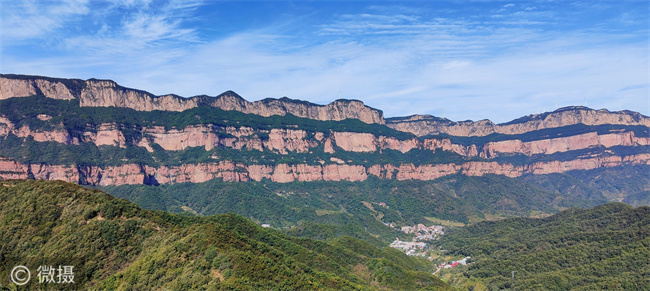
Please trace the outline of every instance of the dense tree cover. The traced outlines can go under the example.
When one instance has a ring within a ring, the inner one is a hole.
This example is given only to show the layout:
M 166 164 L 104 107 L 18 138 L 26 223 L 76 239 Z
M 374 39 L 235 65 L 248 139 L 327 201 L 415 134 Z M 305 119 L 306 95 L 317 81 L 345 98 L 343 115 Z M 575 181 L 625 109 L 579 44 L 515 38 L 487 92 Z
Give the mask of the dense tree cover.
M 457 281 L 468 286 L 479 281 L 490 289 L 499 288 L 514 288 L 522 290 L 565 290 L 569 289 L 590 290 L 616 289 L 641 290 L 650 290 L 650 221 L 650 207 L 645 206 L 637 208 L 621 203 L 611 203 L 585 210 L 573 208 L 543 219 L 515 218 L 490 222 L 482 222 L 463 228 L 450 231 L 439 241 L 439 245 L 452 254 L 472 257 L 474 262 L 460 273 L 455 274 Z M 515 280 L 510 279 L 515 270 Z
M 442 290 L 449 287 L 429 273 L 432 267 L 424 261 L 418 261 L 392 249 L 380 249 L 354 238 L 342 237 L 330 244 L 308 239 L 290 237 L 279 231 L 263 228 L 244 218 L 233 214 L 203 217 L 178 215 L 144 210 L 125 200 L 115 198 L 97 190 L 85 189 L 71 183 L 28 181 L 0 181 L 0 287 L 11 288 L 9 273 L 13 265 L 24 265 L 35 271 L 39 265 L 74 265 L 74 284 L 66 287 L 81 289 L 114 290 L 141 290 L 162 289 L 185 290 L 258 290 L 262 289 L 305 290 L 339 289 L 350 290 L 372 290 L 376 289 L 411 290 L 415 289 Z M 62 287 L 53 283 L 41 285 L 33 278 L 26 287 L 32 289 Z
M 623 202 L 628 203 L 628 204 L 637 206 L 642 205 L 650 205 L 650 191 L 641 191 L 634 193 L 624 198 Z
M 545 175 L 528 175 L 521 177 L 526 183 L 550 192 L 563 193 L 566 198 L 573 198 L 590 200 L 599 204 L 603 204 L 607 201 L 617 201 L 622 197 L 624 202 L 635 206 L 650 205 L 650 195 L 647 195 L 647 187 L 650 183 L 650 167 L 646 165 L 629 165 L 622 167 L 614 167 L 600 168 L 587 171 L 571 171 L 564 173 L 557 173 Z M 561 202 L 557 205 L 564 207 L 590 207 L 586 204 L 581 206 L 577 200 L 572 203 Z
M 521 180 L 495 175 L 488 175 L 481 177 L 469 177 L 462 175 L 453 175 L 433 181 L 398 181 L 373 178 L 360 182 L 333 182 L 329 181 L 309 182 L 275 183 L 268 181 L 239 183 L 214 180 L 203 183 L 183 183 L 156 186 L 138 185 L 110 186 L 100 188 L 115 196 L 127 199 L 145 208 L 179 213 L 188 211 L 201 215 L 209 215 L 233 212 L 259 223 L 267 223 L 277 227 L 287 228 L 287 232 L 293 235 L 328 240 L 345 235 L 360 238 L 377 245 L 384 245 L 401 234 L 383 223 L 393 223 L 399 226 L 430 223 L 426 218 L 431 217 L 465 223 L 496 217 L 526 216 L 555 213 L 565 206 L 591 207 L 604 202 L 602 196 L 564 195 L 554 190 L 543 190 Z

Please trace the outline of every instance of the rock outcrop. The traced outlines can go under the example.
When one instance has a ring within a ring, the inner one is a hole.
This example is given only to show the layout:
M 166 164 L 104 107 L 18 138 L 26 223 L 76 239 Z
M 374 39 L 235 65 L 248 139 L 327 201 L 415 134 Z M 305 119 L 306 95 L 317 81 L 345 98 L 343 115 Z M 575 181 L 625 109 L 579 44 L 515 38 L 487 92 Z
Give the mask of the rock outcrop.
M 185 98 L 173 94 L 157 96 L 144 91 L 122 87 L 113 81 L 92 79 L 87 80 L 71 79 L 62 79 L 34 76 L 12 75 L 0 75 L 0 100 L 15 97 L 25 97 L 41 94 L 49 98 L 68 100 L 77 99 L 82 107 L 118 107 L 129 108 L 140 111 L 160 110 L 165 111 L 182 111 L 200 106 L 211 106 L 226 110 L 231 110 L 268 117 L 275 115 L 283 116 L 289 114 L 300 117 L 318 120 L 331 120 L 338 121 L 346 119 L 357 119 L 366 123 L 384 124 L 383 112 L 369 107 L 357 100 L 338 100 L 326 105 L 320 105 L 308 102 L 286 98 L 274 99 L 269 98 L 259 101 L 251 102 L 247 101 L 232 91 L 228 91 L 214 97 L 204 95 Z
M 308 102 L 286 98 L 275 99 L 269 98 L 253 102 L 247 101 L 232 91 L 227 91 L 215 97 L 204 95 L 185 98 L 171 94 L 159 96 L 140 90 L 125 88 L 110 80 L 97 80 L 61 79 L 37 76 L 9 75 L 0 75 L 0 100 L 15 97 L 23 97 L 41 94 L 49 98 L 67 100 L 78 99 L 80 106 L 95 107 L 121 107 L 144 111 L 160 110 L 167 111 L 182 111 L 201 106 L 209 106 L 232 111 L 236 111 L 268 117 L 275 115 L 283 116 L 289 114 L 300 117 L 324 121 L 329 120 L 338 121 L 346 119 L 357 119 L 366 123 L 385 124 L 391 128 L 421 136 L 444 134 L 455 136 L 486 136 L 495 133 L 513 135 L 544 129 L 555 128 L 578 124 L 593 125 L 613 124 L 618 125 L 638 125 L 650 127 L 650 118 L 635 112 L 627 111 L 611 112 L 605 109 L 595 110 L 579 106 L 562 108 L 549 113 L 529 115 L 507 123 L 495 124 L 488 120 L 454 122 L 447 119 L 426 115 L 415 115 L 407 117 L 397 117 L 384 120 L 383 113 L 379 110 L 368 107 L 358 100 L 338 100 L 326 105 L 319 105 Z
M 219 178 L 231 182 L 261 181 L 265 179 L 273 182 L 284 183 L 299 181 L 307 182 L 314 181 L 364 181 L 371 175 L 383 179 L 412 180 L 432 180 L 449 175 L 458 173 L 469 176 L 482 176 L 488 174 L 503 175 L 509 177 L 518 177 L 525 174 L 540 174 L 561 173 L 573 170 L 584 170 L 625 165 L 650 165 L 650 154 L 639 154 L 622 157 L 616 156 L 579 158 L 574 160 L 541 162 L 520 166 L 506 163 L 475 161 L 461 163 L 431 164 L 416 165 L 408 163 L 396 165 L 390 164 L 379 164 L 368 167 L 361 165 L 333 164 L 320 165 L 298 164 L 256 165 L 247 165 L 230 161 L 223 161 L 211 163 L 187 164 L 179 166 L 161 166 L 157 167 L 128 164 L 118 166 L 98 167 L 78 167 L 67 165 L 47 165 L 25 164 L 4 158 L 0 158 L 0 179 L 25 179 L 29 177 L 45 180 L 60 180 L 82 184 L 103 186 L 112 185 L 193 183 L 199 183 Z
M 190 147 L 202 147 L 207 151 L 220 147 L 242 150 L 270 151 L 283 155 L 291 153 L 306 153 L 322 146 L 325 153 L 334 154 L 338 151 L 361 153 L 372 153 L 393 150 L 406 153 L 412 150 L 436 151 L 449 151 L 465 157 L 478 157 L 490 159 L 506 155 L 519 154 L 529 156 L 573 151 L 597 147 L 610 148 L 620 146 L 632 147 L 643 146 L 650 146 L 650 136 L 636 136 L 634 131 L 617 131 L 605 133 L 591 132 L 563 137 L 545 138 L 529 141 L 523 141 L 516 139 L 465 145 L 452 143 L 449 138 L 427 138 L 422 140 L 415 138 L 400 140 L 394 137 L 378 136 L 369 133 L 343 132 L 332 131 L 327 138 L 323 132 L 317 132 L 310 136 L 305 130 L 295 129 L 279 129 L 263 130 L 246 127 L 226 127 L 206 124 L 188 126 L 182 129 L 166 129 L 161 126 L 143 127 L 138 135 L 139 139 L 128 141 L 136 146 L 143 147 L 152 152 L 151 144 L 156 144 L 166 151 L 184 150 Z M 83 142 L 91 142 L 98 146 L 105 145 L 112 145 L 124 148 L 128 143 L 118 123 L 107 123 L 88 128 L 82 133 L 73 134 L 63 129 L 44 130 L 32 129 L 25 125 L 17 128 L 6 118 L 0 116 L 0 139 L 12 135 L 22 138 L 30 137 L 39 142 L 55 142 L 70 145 L 77 145 Z
M 0 179 L 25 179 L 62 180 L 90 185 L 101 185 L 197 183 L 217 179 L 235 182 L 267 180 L 280 183 L 299 181 L 363 181 L 373 176 L 382 179 L 413 180 L 431 180 L 458 173 L 470 176 L 491 174 L 515 177 L 527 174 L 545 174 L 628 165 L 650 165 L 650 118 L 635 112 L 594 110 L 583 107 L 570 107 L 543 114 L 531 115 L 503 124 L 494 124 L 488 120 L 455 122 L 430 116 L 416 116 L 388 119 L 387 126 L 417 135 L 400 134 L 381 126 L 360 126 L 346 122 L 335 129 L 309 123 L 277 126 L 275 120 L 258 126 L 258 122 L 224 122 L 214 119 L 200 123 L 202 117 L 196 114 L 196 120 L 175 123 L 165 120 L 155 123 L 134 124 L 105 117 L 69 124 L 76 116 L 50 109 L 46 112 L 30 112 L 29 117 L 23 116 L 21 108 L 0 116 L 0 147 L 0 166 Z M 10 75 L 0 75 L 0 99 L 38 95 L 64 100 L 77 100 L 82 107 L 113 106 L 145 111 L 158 110 L 181 111 L 200 106 L 209 106 L 264 116 L 292 114 L 296 116 L 320 120 L 340 120 L 352 118 L 368 123 L 384 123 L 382 112 L 363 105 L 360 101 L 338 100 L 324 106 L 285 98 L 249 102 L 230 91 L 216 97 L 202 96 L 184 98 L 173 95 L 155 96 L 147 92 L 125 88 L 109 80 L 82 80 Z M 69 147 L 123 158 L 108 162 L 97 159 L 80 159 L 73 153 L 42 160 L 24 153 L 27 145 L 36 149 Z M 8 102 L 12 106 L 30 106 L 20 102 Z M 57 102 L 69 106 L 78 106 L 73 102 Z M 34 118 L 27 122 L 22 118 Z
M 412 133 L 418 136 L 445 134 L 453 136 L 486 136 L 494 133 L 511 135 L 520 134 L 545 129 L 564 127 L 577 124 L 592 125 L 603 125 L 607 124 L 618 125 L 638 125 L 650 127 L 650 118 L 639 113 L 630 111 L 623 111 L 611 112 L 605 109 L 597 110 L 579 106 L 559 108 L 552 112 L 531 115 L 517 119 L 507 123 L 495 124 L 488 120 L 453 122 L 449 120 L 428 115 L 415 115 L 407 117 L 388 118 L 385 125 L 394 129 Z

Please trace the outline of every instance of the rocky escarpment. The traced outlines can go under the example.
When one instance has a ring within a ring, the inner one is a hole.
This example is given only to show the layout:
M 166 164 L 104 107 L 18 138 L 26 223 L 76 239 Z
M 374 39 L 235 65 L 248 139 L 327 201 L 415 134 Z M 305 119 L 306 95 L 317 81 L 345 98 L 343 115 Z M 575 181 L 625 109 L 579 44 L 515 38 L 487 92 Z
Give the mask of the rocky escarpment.
M 591 125 L 636 125 L 650 127 L 650 118 L 636 112 L 626 111 L 611 112 L 605 109 L 595 110 L 584 107 L 566 107 L 547 113 L 530 115 L 507 123 L 495 124 L 488 120 L 454 122 L 447 119 L 426 115 L 415 115 L 407 117 L 396 117 L 385 120 L 381 111 L 371 108 L 356 100 L 338 100 L 326 105 L 319 105 L 308 102 L 286 98 L 274 99 L 270 98 L 253 102 L 247 101 L 232 91 L 227 91 L 213 98 L 205 95 L 185 98 L 173 94 L 158 96 L 140 90 L 125 88 L 110 80 L 96 80 L 62 79 L 34 76 L 12 75 L 0 75 L 0 100 L 15 97 L 23 97 L 37 95 L 43 95 L 49 98 L 65 100 L 77 100 L 82 107 L 119 107 L 145 111 L 161 110 L 166 111 L 182 111 L 201 106 L 216 107 L 224 110 L 235 111 L 267 117 L 276 115 L 283 116 L 289 114 L 304 118 L 325 121 L 329 120 L 336 121 L 348 119 L 357 119 L 369 124 L 383 124 L 400 131 L 412 133 L 418 136 L 436 135 L 443 134 L 462 137 L 487 136 L 493 134 L 505 134 L 509 135 L 522 134 L 538 130 L 564 127 L 578 124 Z
M 650 143 L 650 137 L 637 136 L 635 131 L 616 130 L 604 132 L 595 131 L 567 136 L 524 141 L 517 139 L 494 141 L 476 144 L 456 144 L 448 138 L 403 139 L 366 133 L 333 131 L 325 132 L 310 132 L 305 130 L 281 128 L 263 129 L 205 124 L 190 125 L 181 129 L 159 126 L 141 127 L 137 134 L 123 132 L 125 127 L 118 123 L 105 123 L 94 126 L 88 125 L 85 131 L 72 133 L 56 124 L 50 124 L 51 130 L 31 128 L 27 125 L 17 126 L 5 117 L 0 117 L 0 139 L 7 140 L 13 138 L 70 145 L 90 144 L 120 148 L 140 147 L 153 154 L 155 146 L 167 152 L 176 152 L 195 148 L 214 153 L 209 161 L 196 163 L 191 162 L 180 165 L 153 165 L 124 162 L 118 165 L 105 165 L 32 163 L 6 158 L 0 159 L 0 179 L 21 179 L 30 177 L 47 180 L 62 180 L 91 185 L 162 184 L 186 182 L 198 183 L 220 178 L 226 181 L 259 181 L 266 179 L 275 182 L 312 181 L 363 181 L 373 176 L 383 179 L 412 180 L 431 180 L 457 173 L 472 176 L 492 174 L 516 177 L 526 174 L 546 174 L 627 165 L 650 164 L 650 153 L 646 150 Z M 374 163 L 362 155 L 359 160 L 349 160 L 349 153 L 373 154 L 381 156 L 387 149 L 407 155 L 411 151 L 438 153 L 449 152 L 458 155 L 454 162 L 430 162 L 421 159 L 415 163 L 404 160 L 391 163 Z M 570 153 L 585 149 L 644 148 L 645 152 L 620 156 L 608 150 L 586 155 L 582 154 L 567 159 L 516 164 L 498 159 L 499 157 L 526 156 L 546 156 L 558 153 Z M 275 162 L 269 163 L 237 162 L 220 158 L 216 149 L 234 151 L 244 155 L 250 151 L 260 155 L 289 155 L 302 154 L 310 158 L 311 163 L 297 162 Z M 53 120 L 51 116 L 40 114 L 37 119 L 46 122 Z M 471 161 L 471 157 L 484 160 Z
M 182 111 L 201 106 L 209 106 L 263 116 L 284 115 L 290 114 L 300 117 L 318 120 L 331 120 L 338 121 L 346 119 L 357 119 L 367 123 L 384 124 L 383 113 L 379 110 L 373 109 L 356 100 L 338 100 L 326 105 L 319 105 L 308 102 L 290 99 L 285 97 L 278 99 L 268 99 L 252 102 L 247 101 L 232 91 L 228 91 L 215 97 L 205 95 L 186 98 L 175 95 L 156 96 L 148 92 L 122 87 L 113 81 L 92 79 L 87 80 L 71 79 L 62 79 L 34 76 L 12 75 L 0 75 L 0 100 L 16 97 L 24 97 L 36 95 L 43 95 L 49 98 L 67 100 L 77 99 L 81 107 L 116 107 L 129 108 L 141 111 L 161 110 L 166 111 Z
M 565 108 L 548 113 L 524 117 L 505 124 L 495 125 L 488 121 L 455 123 L 445 119 L 419 116 L 389 120 L 388 125 L 414 134 L 403 133 L 379 124 L 366 124 L 357 121 L 323 122 L 293 117 L 271 118 L 242 114 L 237 111 L 267 116 L 289 114 L 323 120 L 354 118 L 370 123 L 382 123 L 381 113 L 354 101 L 339 100 L 325 106 L 287 99 L 268 99 L 250 103 L 230 91 L 217 97 L 200 96 L 186 99 L 171 95 L 154 96 L 146 92 L 124 88 L 111 81 L 56 79 L 37 77 L 1 75 L 0 83 L 0 179 L 29 178 L 52 180 L 58 179 L 92 185 L 159 184 L 186 182 L 202 182 L 214 179 L 230 181 L 260 181 L 266 179 L 276 182 L 309 181 L 362 181 L 372 177 L 402 180 L 430 180 L 458 173 L 470 176 L 492 174 L 513 177 L 529 174 L 544 174 L 630 165 L 647 165 L 650 160 L 650 123 L 648 117 L 634 112 L 612 112 L 581 107 Z M 229 111 L 198 109 L 184 110 L 199 106 L 216 107 Z M 152 111 L 160 109 L 178 111 L 170 112 Z
M 650 146 L 650 136 L 637 136 L 634 131 L 617 130 L 601 133 L 594 131 L 561 137 L 545 138 L 524 141 L 515 138 L 501 141 L 478 143 L 465 145 L 454 143 L 448 138 L 428 138 L 422 139 L 414 138 L 402 140 L 388 136 L 379 136 L 369 133 L 331 131 L 327 132 L 309 132 L 299 129 L 256 129 L 249 127 L 220 126 L 207 124 L 190 125 L 182 129 L 167 129 L 162 126 L 141 127 L 134 139 L 127 142 L 123 127 L 117 123 L 106 123 L 88 127 L 85 131 L 72 133 L 62 128 L 49 130 L 33 129 L 26 125 L 18 127 L 5 117 L 0 116 L 0 138 L 5 138 L 11 135 L 25 139 L 30 138 L 38 142 L 54 142 L 69 145 L 76 145 L 87 142 L 100 146 L 105 145 L 125 148 L 128 144 L 145 148 L 150 152 L 154 151 L 151 145 L 155 144 L 167 151 L 177 151 L 195 147 L 201 147 L 208 151 L 218 148 L 227 148 L 237 150 L 262 152 L 266 150 L 282 155 L 293 153 L 306 153 L 316 151 L 321 148 L 325 153 L 332 154 L 339 152 L 368 153 L 380 153 L 386 150 L 394 150 L 403 154 L 415 150 L 436 152 L 441 151 L 452 152 L 464 157 L 477 157 L 490 159 L 517 154 L 529 156 L 542 154 L 546 155 L 598 147 L 609 148 L 622 146 L 629 147 Z M 45 120 L 50 116 L 40 116 Z
M 469 176 L 481 176 L 489 174 L 503 175 L 509 177 L 518 177 L 525 174 L 542 174 L 561 173 L 573 170 L 584 170 L 625 165 L 650 165 L 650 154 L 639 154 L 623 157 L 616 156 L 598 157 L 587 157 L 566 161 L 537 162 L 529 165 L 516 165 L 505 163 L 478 161 L 459 163 L 431 164 L 415 165 L 410 163 L 396 164 L 379 164 L 371 166 L 339 164 L 316 165 L 304 164 L 251 165 L 230 161 L 221 161 L 209 163 L 187 164 L 179 166 L 151 166 L 135 164 L 127 164 L 107 167 L 91 166 L 25 164 L 6 158 L 0 158 L 0 179 L 23 179 L 32 178 L 46 180 L 60 180 L 89 185 L 118 185 L 149 184 L 198 183 L 216 179 L 232 182 L 261 181 L 265 179 L 273 182 L 284 183 L 298 181 L 308 182 L 313 181 L 363 181 L 372 176 L 382 179 L 411 180 L 432 180 L 458 173 Z
M 502 134 L 515 135 L 545 129 L 556 128 L 579 124 L 590 125 L 625 125 L 629 126 L 636 125 L 650 127 L 650 118 L 639 113 L 630 111 L 623 111 L 611 112 L 605 109 L 595 110 L 585 107 L 576 106 L 561 108 L 552 112 L 531 115 L 517 119 L 507 123 L 495 124 L 488 120 L 453 122 L 449 120 L 428 115 L 415 115 L 407 117 L 390 118 L 386 120 L 386 125 L 397 130 L 408 132 L 421 136 L 445 134 L 455 136 L 486 136 L 492 134 Z

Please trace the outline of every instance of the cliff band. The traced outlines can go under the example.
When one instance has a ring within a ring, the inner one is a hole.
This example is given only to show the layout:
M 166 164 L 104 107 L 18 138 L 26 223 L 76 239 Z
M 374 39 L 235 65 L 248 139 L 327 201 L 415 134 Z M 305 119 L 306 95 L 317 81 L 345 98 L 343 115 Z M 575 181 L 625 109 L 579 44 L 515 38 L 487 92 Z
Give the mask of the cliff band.
M 26 179 L 62 180 L 82 184 L 99 185 L 197 183 L 217 179 L 240 182 L 268 180 L 276 182 L 311 181 L 362 181 L 372 177 L 402 180 L 431 180 L 454 174 L 477 176 L 492 174 L 514 177 L 530 174 L 545 174 L 612 167 L 650 164 L 650 118 L 631 111 L 612 112 L 581 107 L 566 107 L 552 112 L 527 116 L 504 124 L 494 124 L 488 120 L 456 122 L 431 116 L 417 116 L 390 118 L 384 121 L 381 111 L 370 108 L 359 101 L 339 100 L 324 106 L 285 98 L 249 102 L 230 91 L 215 97 L 202 96 L 184 98 L 173 95 L 158 96 L 142 91 L 124 88 L 111 81 L 97 80 L 58 79 L 32 76 L 0 75 L 0 179 Z

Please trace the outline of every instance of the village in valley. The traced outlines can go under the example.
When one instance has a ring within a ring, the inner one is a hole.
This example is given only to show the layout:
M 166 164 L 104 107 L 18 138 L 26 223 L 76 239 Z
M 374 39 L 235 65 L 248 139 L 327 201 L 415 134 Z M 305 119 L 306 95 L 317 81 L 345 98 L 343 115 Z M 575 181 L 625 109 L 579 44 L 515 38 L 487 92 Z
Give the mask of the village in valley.
M 446 251 L 431 247 L 431 243 L 438 239 L 445 234 L 445 226 L 439 225 L 435 225 L 427 226 L 423 224 L 418 224 L 414 226 L 404 226 L 400 227 L 393 223 L 382 222 L 385 225 L 401 232 L 412 236 L 411 241 L 403 241 L 398 237 L 388 246 L 402 251 L 409 256 L 413 256 L 422 257 L 436 263 L 437 270 L 433 274 L 437 273 L 443 269 L 450 269 L 460 265 L 464 266 L 470 263 L 471 259 L 469 256 L 459 260 L 452 260 L 452 257 L 443 255 Z M 390 208 L 385 202 L 368 202 L 362 201 L 362 203 L 372 211 L 377 213 L 373 205 L 377 205 L 384 208 Z M 448 224 L 452 227 L 458 226 L 448 221 L 441 221 L 442 224 Z M 267 228 L 273 227 L 270 224 L 264 223 L 260 227 Z M 381 221 L 381 216 L 376 218 Z
M 444 227 L 440 225 L 425 226 L 422 223 L 415 226 L 405 226 L 400 228 L 401 231 L 405 233 L 414 235 L 411 241 L 403 241 L 397 238 L 389 246 L 403 251 L 409 256 L 416 256 L 427 257 L 428 260 L 433 261 L 434 257 L 426 255 L 432 252 L 430 248 L 430 243 L 440 238 L 438 237 L 444 234 Z M 434 274 L 438 272 L 441 269 L 447 269 L 455 267 L 459 265 L 466 265 L 469 263 L 470 257 L 462 258 L 464 259 L 448 262 L 442 262 L 438 265 L 438 269 Z M 387 225 L 396 228 L 392 223 Z
M 390 244 L 390 247 L 400 249 L 410 256 L 420 256 L 425 257 L 429 247 L 427 243 L 437 239 L 437 236 L 444 234 L 444 227 L 439 225 L 427 226 L 421 224 L 414 226 L 407 226 L 401 227 L 401 231 L 407 234 L 413 234 L 414 236 L 411 242 L 402 241 L 398 238 Z

